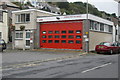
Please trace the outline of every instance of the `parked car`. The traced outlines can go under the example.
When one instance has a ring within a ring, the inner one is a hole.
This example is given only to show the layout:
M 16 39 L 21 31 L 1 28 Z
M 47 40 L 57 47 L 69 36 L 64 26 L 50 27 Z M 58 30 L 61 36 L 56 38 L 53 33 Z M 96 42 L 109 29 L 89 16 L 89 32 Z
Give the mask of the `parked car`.
M 112 42 L 114 43 L 110 42 L 101 42 L 100 44 L 96 45 L 95 50 L 97 53 L 110 53 L 111 54 L 116 53 L 120 53 L 120 43 L 118 42 Z
M 6 44 L 4 40 L 2 39 L 0 39 L 0 51 L 4 52 L 2 51 L 6 49 Z

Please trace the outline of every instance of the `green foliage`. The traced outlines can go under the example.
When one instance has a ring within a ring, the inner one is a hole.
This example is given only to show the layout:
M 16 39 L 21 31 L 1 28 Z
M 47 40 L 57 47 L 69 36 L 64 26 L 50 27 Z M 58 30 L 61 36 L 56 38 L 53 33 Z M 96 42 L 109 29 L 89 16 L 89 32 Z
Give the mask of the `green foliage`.
M 66 13 L 70 15 L 75 14 L 86 14 L 86 7 L 87 3 L 79 2 L 70 3 L 66 2 L 57 2 L 57 4 L 56 5 L 60 8 L 62 13 L 66 12 Z M 111 14 L 109 14 L 103 11 L 99 11 L 94 5 L 88 4 L 88 10 L 89 14 L 91 14 L 101 17 L 105 18 L 103 17 L 105 16 L 106 17 L 111 17 L 109 16 L 116 17 L 116 14 L 115 13 Z M 103 15 L 104 13 L 104 16 Z
M 62 13 L 64 13 L 64 12 L 68 14 L 68 15 L 77 14 L 86 14 L 86 7 L 87 3 L 79 2 L 70 3 L 68 2 L 48 2 L 48 4 L 50 4 L 55 5 L 59 7 Z M 89 14 L 91 14 L 101 17 L 106 18 L 111 17 L 115 17 L 116 18 L 117 17 L 115 13 L 111 14 L 107 13 L 103 11 L 99 11 L 94 5 L 88 4 L 88 10 Z M 21 8 L 19 9 L 24 9 L 23 5 L 27 5 L 32 6 L 30 2 L 25 3 L 27 4 L 22 4 L 19 2 L 12 2 L 15 4 L 19 6 Z M 47 9 L 48 10 L 44 9 L 42 10 L 51 11 Z
M 69 7 L 69 3 L 67 2 L 57 2 L 57 6 L 62 9 L 68 9 Z

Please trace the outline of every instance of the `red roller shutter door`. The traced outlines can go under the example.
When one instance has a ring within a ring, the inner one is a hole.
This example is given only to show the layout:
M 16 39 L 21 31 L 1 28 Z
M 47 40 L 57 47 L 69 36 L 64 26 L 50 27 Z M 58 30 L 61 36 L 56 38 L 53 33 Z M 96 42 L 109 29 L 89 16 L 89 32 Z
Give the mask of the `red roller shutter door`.
M 66 21 L 64 22 L 57 22 L 41 23 L 40 26 L 40 48 L 49 48 L 64 49 L 80 49 L 81 51 L 82 47 L 82 24 L 83 26 L 82 21 Z

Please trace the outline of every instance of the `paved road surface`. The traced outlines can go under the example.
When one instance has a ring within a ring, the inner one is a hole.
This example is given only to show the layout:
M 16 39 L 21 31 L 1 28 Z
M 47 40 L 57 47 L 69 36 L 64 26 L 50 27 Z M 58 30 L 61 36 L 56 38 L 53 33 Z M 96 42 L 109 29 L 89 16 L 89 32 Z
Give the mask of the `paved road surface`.
M 47 61 L 41 62 L 34 61 L 27 64 L 18 65 L 10 66 L 6 67 L 8 68 L 3 69 L 3 78 L 118 78 L 118 54 L 114 55 L 90 55 L 78 56 L 70 57 L 72 58 L 66 57 L 66 58 Z

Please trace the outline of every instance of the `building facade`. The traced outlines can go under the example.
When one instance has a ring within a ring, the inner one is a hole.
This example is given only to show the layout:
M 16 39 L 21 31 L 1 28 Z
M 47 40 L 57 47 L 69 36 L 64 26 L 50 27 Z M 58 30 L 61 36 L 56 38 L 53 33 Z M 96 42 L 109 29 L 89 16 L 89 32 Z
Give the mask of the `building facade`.
M 92 14 L 88 14 L 88 20 L 86 14 L 72 15 L 67 15 L 61 16 L 57 14 L 51 13 L 45 11 L 33 9 L 27 9 L 29 10 L 13 11 L 13 25 L 15 25 L 15 30 L 13 33 L 14 38 L 14 42 L 13 46 L 14 48 L 25 49 L 31 49 L 42 48 L 61 49 L 70 49 L 86 51 L 87 47 L 89 50 L 90 51 L 95 50 L 95 46 L 101 42 L 106 41 L 113 42 L 114 38 L 114 33 L 115 28 L 113 22 L 107 20 L 93 15 Z
M 41 17 L 45 16 L 49 16 L 58 15 L 56 14 L 40 10 L 34 9 L 27 9 L 25 10 L 13 11 L 12 14 L 13 19 L 11 20 L 13 20 L 12 23 L 15 27 L 15 31 L 13 31 L 13 38 L 14 36 L 13 41 L 13 48 L 26 49 L 35 48 L 35 44 L 36 45 L 39 43 L 35 42 L 36 41 L 36 37 L 40 37 L 36 35 L 38 34 L 36 34 L 38 30 L 37 27 L 37 21 L 36 23 L 37 16 L 41 16 Z
M 9 30 L 8 23 L 8 12 L 6 10 L 2 10 L 1 8 L 0 13 L 0 39 L 4 39 L 7 44 L 8 40 L 8 28 Z
M 88 15 L 88 20 L 86 14 L 82 14 L 80 15 L 73 15 L 59 16 L 49 17 L 37 18 L 37 22 L 39 23 L 38 27 L 40 28 L 39 31 L 40 37 L 38 37 L 39 43 L 39 48 L 46 48 L 63 49 L 71 49 L 87 51 L 86 50 L 88 46 L 89 50 L 90 51 L 95 50 L 95 46 L 101 42 L 106 41 L 113 42 L 114 38 L 113 31 L 114 33 L 114 26 L 113 22 L 109 21 L 99 17 L 89 14 Z

